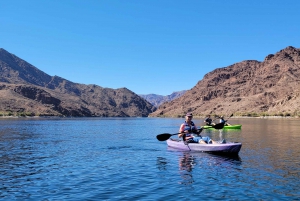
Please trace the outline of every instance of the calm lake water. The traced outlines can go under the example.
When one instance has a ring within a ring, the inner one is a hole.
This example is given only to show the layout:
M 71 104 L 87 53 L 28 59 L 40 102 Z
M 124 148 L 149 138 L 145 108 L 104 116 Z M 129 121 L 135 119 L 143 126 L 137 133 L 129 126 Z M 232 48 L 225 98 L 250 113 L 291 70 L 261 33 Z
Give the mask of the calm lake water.
M 156 135 L 163 133 L 177 133 L 180 125 L 184 119 L 161 118 L 100 118 L 44 119 L 21 118 L 17 119 L 0 119 L 0 200 L 171 200 L 300 200 L 300 119 L 239 119 L 231 118 L 229 122 L 233 124 L 242 124 L 242 130 L 225 130 L 221 132 L 214 130 L 203 130 L 202 135 L 207 135 L 216 140 L 224 138 L 230 141 L 238 141 L 243 143 L 241 151 L 237 157 L 228 157 L 202 153 L 185 152 L 173 150 L 167 147 L 166 142 L 157 141 Z M 195 123 L 201 124 L 204 119 L 194 119 Z

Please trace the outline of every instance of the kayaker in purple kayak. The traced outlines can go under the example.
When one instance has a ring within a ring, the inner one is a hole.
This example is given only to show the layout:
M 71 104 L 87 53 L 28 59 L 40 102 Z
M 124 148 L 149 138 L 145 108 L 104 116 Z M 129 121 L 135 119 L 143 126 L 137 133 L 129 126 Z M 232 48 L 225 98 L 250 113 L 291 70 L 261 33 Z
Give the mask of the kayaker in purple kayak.
M 197 143 L 206 144 L 210 144 L 217 143 L 208 137 L 196 136 L 193 135 L 193 133 L 198 134 L 202 131 L 200 130 L 198 130 L 197 127 L 192 120 L 193 116 L 192 113 L 187 113 L 185 117 L 185 122 L 181 124 L 179 131 L 180 134 L 177 136 L 180 138 L 182 137 L 184 141 L 186 141 L 189 143 Z

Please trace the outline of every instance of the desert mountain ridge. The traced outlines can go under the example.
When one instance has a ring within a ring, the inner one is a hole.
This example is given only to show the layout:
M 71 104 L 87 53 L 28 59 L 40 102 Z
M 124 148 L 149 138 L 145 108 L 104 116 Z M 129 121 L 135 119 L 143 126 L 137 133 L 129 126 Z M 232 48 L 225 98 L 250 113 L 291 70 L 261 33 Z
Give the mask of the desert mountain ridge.
M 248 60 L 233 64 L 227 67 L 218 68 L 213 71 L 208 73 L 191 89 L 185 92 L 185 94 L 178 98 L 160 105 L 156 111 L 149 115 L 153 117 L 178 117 L 183 115 L 187 112 L 192 112 L 197 116 L 205 116 L 209 114 L 221 114 L 229 116 L 230 114 L 248 116 L 300 116 L 300 49 L 290 46 L 276 53 L 267 55 L 262 62 L 254 60 Z
M 186 92 L 186 90 L 182 90 L 180 91 L 174 92 L 169 95 L 163 96 L 164 95 L 152 94 L 137 94 L 140 96 L 145 99 L 154 106 L 157 107 L 164 103 L 164 102 L 168 102 L 180 97 L 181 96 Z
M 95 85 L 87 85 L 75 83 L 58 76 L 50 76 L 29 63 L 10 53 L 2 48 L 0 48 L 0 115 L 43 116 L 61 116 L 84 117 L 147 117 L 151 112 L 155 111 L 155 107 L 139 96 L 125 87 L 118 89 L 105 88 Z
M 34 66 L 1 48 L 0 49 L 0 115 L 51 116 L 81 116 L 118 117 L 132 117 L 136 116 L 145 117 L 181 117 L 187 112 L 192 112 L 197 116 L 204 116 L 208 114 L 241 115 L 253 116 L 258 115 L 273 115 L 300 116 L 299 106 L 300 102 L 300 49 L 290 46 L 274 54 L 267 55 L 263 61 L 250 60 L 242 61 L 226 67 L 216 69 L 206 74 L 192 89 L 185 91 L 177 96 L 173 96 L 168 100 L 164 99 L 163 103 L 157 108 L 149 102 L 150 96 L 146 97 L 138 95 L 126 88 L 115 89 L 105 88 L 95 85 L 87 85 L 75 83 L 58 76 L 51 76 L 43 72 Z

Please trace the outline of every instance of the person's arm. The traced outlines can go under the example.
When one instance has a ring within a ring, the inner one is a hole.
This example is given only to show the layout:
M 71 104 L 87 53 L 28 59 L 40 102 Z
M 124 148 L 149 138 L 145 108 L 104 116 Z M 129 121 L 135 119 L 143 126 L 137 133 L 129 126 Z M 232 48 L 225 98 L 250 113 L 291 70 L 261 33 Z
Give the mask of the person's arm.
M 177 136 L 180 138 L 183 136 L 184 132 L 184 124 L 181 124 L 179 131 L 180 134 Z
M 200 132 L 201 133 L 203 129 L 204 128 L 200 126 L 198 130 L 198 127 L 194 124 L 195 131 L 194 129 L 193 132 L 193 133 L 197 134 L 199 137 Z

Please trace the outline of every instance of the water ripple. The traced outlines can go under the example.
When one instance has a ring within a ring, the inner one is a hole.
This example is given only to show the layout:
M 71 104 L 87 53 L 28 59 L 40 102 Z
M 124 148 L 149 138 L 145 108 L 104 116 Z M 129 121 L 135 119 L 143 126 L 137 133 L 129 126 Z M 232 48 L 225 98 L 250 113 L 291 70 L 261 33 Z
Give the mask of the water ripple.
M 239 120 L 243 127 L 240 131 L 227 131 L 222 133 L 215 131 L 204 133 L 215 139 L 223 137 L 232 141 L 242 141 L 243 146 L 239 156 L 233 157 L 203 153 L 183 152 L 167 148 L 166 143 L 157 141 L 155 136 L 159 133 L 177 133 L 178 127 L 165 125 L 177 125 L 181 124 L 181 119 L 115 118 L 100 118 L 86 119 L 76 119 L 20 120 L 11 120 L 0 121 L 0 200 L 7 200 L 173 200 L 295 200 L 299 200 L 300 160 L 299 135 L 295 134 L 299 129 L 299 122 L 274 120 Z M 110 124 L 110 133 L 101 131 Z M 285 133 L 284 139 L 280 133 Z

